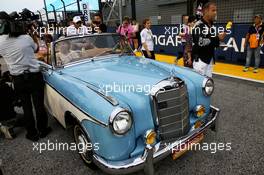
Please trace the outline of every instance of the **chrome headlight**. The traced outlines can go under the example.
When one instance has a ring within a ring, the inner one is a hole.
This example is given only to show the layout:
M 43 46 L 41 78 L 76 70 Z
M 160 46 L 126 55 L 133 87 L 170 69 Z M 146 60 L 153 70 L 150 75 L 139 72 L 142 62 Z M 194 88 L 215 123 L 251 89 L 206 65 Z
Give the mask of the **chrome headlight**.
M 114 134 L 120 135 L 124 135 L 125 134 L 131 129 L 133 121 L 131 115 L 129 111 L 119 107 L 117 107 L 112 113 L 109 119 L 110 126 Z
M 205 79 L 203 83 L 203 91 L 205 96 L 211 96 L 213 94 L 214 90 L 214 82 L 210 77 L 209 79 Z

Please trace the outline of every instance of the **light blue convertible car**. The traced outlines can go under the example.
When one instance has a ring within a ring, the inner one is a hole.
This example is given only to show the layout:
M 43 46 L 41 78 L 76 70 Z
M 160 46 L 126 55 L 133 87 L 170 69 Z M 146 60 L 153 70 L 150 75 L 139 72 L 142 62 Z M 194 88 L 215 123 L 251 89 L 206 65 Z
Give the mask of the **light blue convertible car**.
M 109 174 L 125 174 L 144 169 L 146 174 L 153 174 L 153 164 L 170 155 L 176 158 L 186 151 L 179 148 L 184 145 L 201 141 L 204 131 L 208 128 L 216 130 L 216 121 L 220 110 L 210 105 L 210 98 L 214 90 L 214 83 L 212 79 L 203 76 L 188 68 L 184 68 L 140 57 L 135 56 L 128 45 L 126 40 L 115 34 L 94 34 L 96 35 L 78 36 L 60 39 L 52 44 L 50 64 L 41 63 L 45 81 L 45 104 L 47 111 L 59 121 L 65 128 L 73 126 L 74 137 L 81 157 L 90 168 L 98 167 Z

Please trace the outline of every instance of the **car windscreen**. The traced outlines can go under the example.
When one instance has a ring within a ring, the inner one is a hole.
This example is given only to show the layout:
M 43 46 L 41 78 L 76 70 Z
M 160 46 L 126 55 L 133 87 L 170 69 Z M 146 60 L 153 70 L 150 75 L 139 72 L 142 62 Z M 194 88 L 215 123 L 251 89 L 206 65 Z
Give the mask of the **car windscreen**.
M 131 53 L 132 51 L 127 40 L 124 38 L 117 35 L 111 34 L 107 35 L 92 35 L 81 37 L 76 37 L 66 38 L 59 41 L 55 44 L 55 56 L 56 66 L 63 66 L 71 63 L 80 61 L 86 59 L 96 59 L 102 56 L 110 55 L 112 54 Z

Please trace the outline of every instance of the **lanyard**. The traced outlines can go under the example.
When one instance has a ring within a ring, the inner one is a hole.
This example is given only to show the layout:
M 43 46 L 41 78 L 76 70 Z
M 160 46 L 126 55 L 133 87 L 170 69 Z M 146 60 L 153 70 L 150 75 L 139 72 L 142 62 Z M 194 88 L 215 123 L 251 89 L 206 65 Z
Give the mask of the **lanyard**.
M 257 27 L 255 27 L 255 29 L 257 33 L 258 35 L 259 33 L 259 28 Z
M 255 26 L 255 31 L 256 29 L 257 34 L 259 34 L 259 30 L 260 31 L 262 27 L 262 23 L 258 26 L 259 27 Z

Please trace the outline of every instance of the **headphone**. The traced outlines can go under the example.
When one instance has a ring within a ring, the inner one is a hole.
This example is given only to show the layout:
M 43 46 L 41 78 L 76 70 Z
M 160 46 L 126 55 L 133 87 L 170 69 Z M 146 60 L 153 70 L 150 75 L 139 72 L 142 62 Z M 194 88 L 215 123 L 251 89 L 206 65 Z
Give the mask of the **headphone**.
M 9 22 L 8 21 L 4 19 L 0 19 L 0 35 L 7 34 L 8 34 Z

